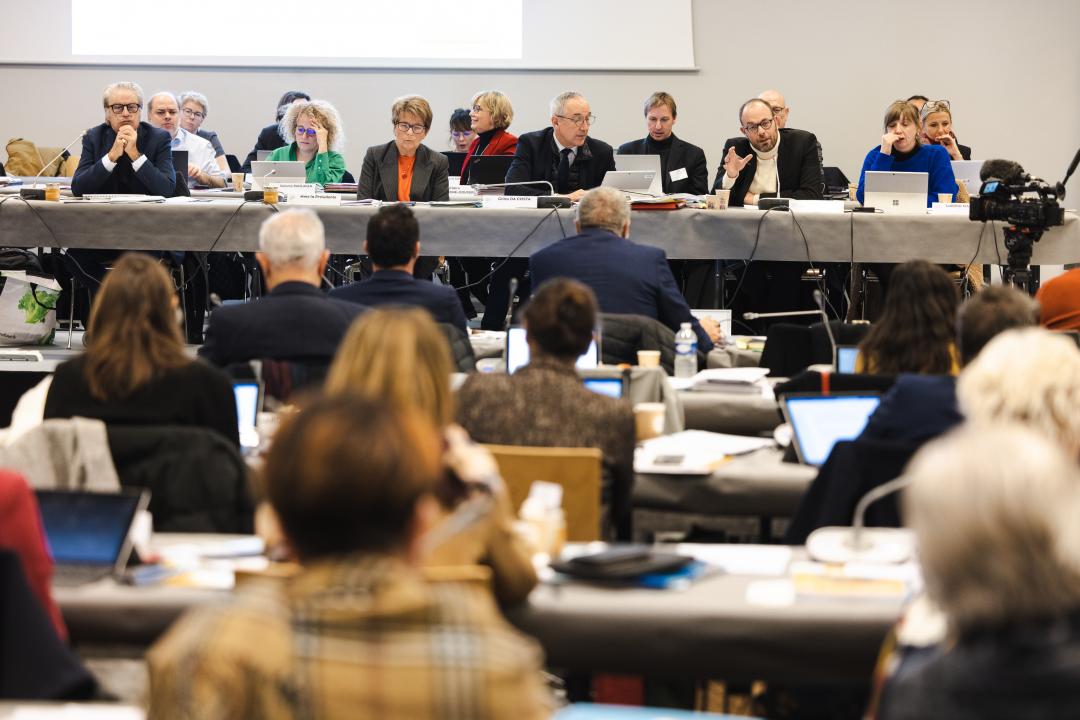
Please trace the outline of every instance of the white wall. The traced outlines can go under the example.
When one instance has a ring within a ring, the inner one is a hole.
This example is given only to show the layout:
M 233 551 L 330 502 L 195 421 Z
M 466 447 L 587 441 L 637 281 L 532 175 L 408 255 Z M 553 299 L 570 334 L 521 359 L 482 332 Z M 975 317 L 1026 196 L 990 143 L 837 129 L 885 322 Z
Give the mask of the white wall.
M 547 125 L 547 99 L 565 89 L 584 91 L 599 119 L 592 134 L 613 144 L 644 136 L 641 101 L 657 88 L 672 92 L 680 106 L 677 134 L 704 147 L 714 174 L 724 139 L 736 133 L 738 104 L 767 87 L 778 87 L 787 94 L 791 125 L 817 132 L 828 165 L 838 165 L 854 180 L 866 151 L 880 140 L 882 111 L 891 100 L 915 93 L 952 100 L 956 132 L 978 159 L 1001 157 L 1020 161 L 1029 172 L 1057 182 L 1080 143 L 1080 45 L 1075 38 L 1080 22 L 1080 3 L 1066 0 L 958 0 L 954 3 L 854 1 L 844 3 L 786 0 L 765 3 L 694 0 L 697 72 L 537 72 L 293 70 L 289 72 L 195 68 L 0 66 L 4 112 L 0 114 L 0 143 L 20 135 L 44 144 L 62 145 L 83 129 L 101 121 L 100 89 L 115 79 L 135 79 L 146 91 L 198 89 L 210 97 L 212 108 L 205 126 L 218 131 L 228 151 L 242 157 L 249 151 L 260 128 L 273 119 L 274 104 L 283 90 L 297 88 L 332 101 L 343 115 L 348 135 L 347 166 L 358 173 L 365 146 L 390 140 L 389 105 L 396 96 L 414 92 L 427 96 L 436 112 L 436 124 L 427 143 L 437 149 L 447 149 L 446 123 L 451 109 L 464 105 L 476 90 L 498 87 L 512 98 L 517 114 L 512 129 L 518 134 Z M 588 31 L 570 21 L 564 42 L 588 42 Z M 1069 206 L 1076 207 L 1080 181 L 1072 179 Z M 295 17 L 297 32 L 313 17 L 307 10 Z M 664 53 L 663 38 L 640 52 Z

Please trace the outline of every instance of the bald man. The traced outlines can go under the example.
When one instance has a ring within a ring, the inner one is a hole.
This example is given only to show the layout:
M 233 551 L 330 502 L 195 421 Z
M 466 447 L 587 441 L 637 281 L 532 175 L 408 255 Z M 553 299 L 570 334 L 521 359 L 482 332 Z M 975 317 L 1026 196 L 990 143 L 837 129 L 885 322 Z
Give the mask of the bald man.
M 784 97 L 778 90 L 770 89 L 759 94 L 758 98 L 769 104 L 773 111 L 774 120 L 779 130 L 786 127 L 789 111 Z

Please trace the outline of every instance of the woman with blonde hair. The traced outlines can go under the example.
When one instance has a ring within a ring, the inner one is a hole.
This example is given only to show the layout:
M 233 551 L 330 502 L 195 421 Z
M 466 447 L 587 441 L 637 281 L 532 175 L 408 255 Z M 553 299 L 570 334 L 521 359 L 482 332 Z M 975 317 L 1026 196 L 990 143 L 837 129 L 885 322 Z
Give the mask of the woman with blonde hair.
M 268 161 L 301 161 L 305 163 L 306 179 L 310 183 L 324 184 L 341 182 L 345 171 L 345 162 L 341 153 L 345 143 L 344 131 L 338 112 L 334 106 L 323 100 L 298 100 L 289 105 L 279 124 L 279 132 L 286 145 L 275 150 L 267 157 Z
M 495 595 L 504 604 L 523 601 L 538 581 L 528 551 L 512 530 L 513 514 L 509 497 L 490 452 L 472 443 L 465 431 L 453 423 L 454 401 L 449 382 L 453 367 L 449 345 L 427 311 L 417 308 L 376 308 L 355 321 L 340 346 L 326 378 L 326 394 L 358 393 L 381 399 L 395 407 L 419 410 L 443 430 L 446 446 L 444 457 L 446 472 L 435 493 L 446 516 L 428 537 L 428 566 L 483 564 L 491 568 Z
M 935 100 L 926 102 L 921 109 L 922 140 L 926 143 L 945 147 L 952 161 L 971 160 L 971 147 L 959 144 L 952 127 L 951 103 L 947 100 Z
M 469 165 L 472 158 L 478 156 L 514 155 L 517 145 L 517 137 L 507 131 L 514 116 L 512 105 L 508 97 L 500 91 L 491 90 L 478 92 L 473 98 L 469 115 L 471 128 L 475 135 L 467 150 L 462 164 L 461 177 L 462 184 L 469 184 Z

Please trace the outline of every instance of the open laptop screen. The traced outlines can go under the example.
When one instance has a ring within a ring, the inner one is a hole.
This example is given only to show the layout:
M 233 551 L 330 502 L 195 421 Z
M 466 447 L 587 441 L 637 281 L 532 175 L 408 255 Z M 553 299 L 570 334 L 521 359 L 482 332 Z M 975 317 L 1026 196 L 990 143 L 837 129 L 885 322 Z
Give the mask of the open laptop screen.
M 136 512 L 143 502 L 143 493 L 130 491 L 115 493 L 77 492 L 46 490 L 38 490 L 36 494 L 46 534 L 55 562 L 59 565 L 93 565 L 112 568 L 126 548 L 127 536 Z
M 507 332 L 506 339 L 506 370 L 508 374 L 513 374 L 516 370 L 529 362 L 530 353 L 526 338 L 525 327 L 510 327 Z M 580 369 L 593 369 L 599 365 L 599 351 L 595 338 L 585 353 L 576 360 L 576 367 Z
M 239 436 L 241 446 L 246 448 L 259 446 L 259 439 L 256 430 L 257 415 L 260 410 L 260 385 L 254 381 L 234 381 L 233 386 L 237 412 Z
M 785 398 L 782 405 L 785 417 L 791 426 L 797 454 L 804 464 L 819 466 L 825 462 L 837 442 L 856 438 L 866 426 L 869 417 L 880 403 L 880 396 L 871 394 L 841 395 L 790 395 Z
M 858 353 L 858 346 L 852 346 L 838 345 L 836 349 L 836 372 L 841 373 L 852 374 L 856 372 L 856 364 Z

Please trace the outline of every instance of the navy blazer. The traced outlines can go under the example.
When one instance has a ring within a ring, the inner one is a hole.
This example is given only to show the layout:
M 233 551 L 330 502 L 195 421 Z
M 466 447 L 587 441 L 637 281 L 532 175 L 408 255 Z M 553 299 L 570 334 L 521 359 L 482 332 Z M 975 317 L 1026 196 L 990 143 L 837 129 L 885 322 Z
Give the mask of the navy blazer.
M 132 168 L 132 162 L 125 153 L 120 156 L 114 169 L 110 174 L 101 162 L 102 157 L 106 156 L 116 140 L 117 133 L 106 123 L 89 129 L 84 136 L 79 164 L 73 176 L 71 189 L 74 196 L 103 193 L 114 194 L 140 194 L 170 197 L 175 194 L 176 180 L 171 151 L 171 136 L 164 130 L 154 127 L 146 122 L 140 122 L 137 129 L 137 148 L 147 159 L 136 173 Z
M 824 181 L 819 142 L 814 134 L 803 130 L 785 128 L 780 130 L 780 145 L 777 157 L 777 172 L 781 197 L 818 200 L 823 199 Z M 722 157 L 726 158 L 729 148 L 734 147 L 740 158 L 750 154 L 751 158 L 736 179 L 731 189 L 729 204 L 734 207 L 743 206 L 745 196 L 749 189 L 756 173 L 757 156 L 746 137 L 742 136 L 726 140 Z M 722 159 L 713 184 L 713 190 L 719 190 L 725 172 Z M 775 193 L 762 193 L 762 197 L 774 197 Z
M 557 155 L 553 126 L 543 130 L 526 133 L 519 137 L 515 154 L 505 179 L 506 183 L 545 180 L 555 186 L 557 181 L 555 159 Z M 583 146 L 578 149 L 574 164 L 578 168 L 580 188 L 588 190 L 600 186 L 607 171 L 615 169 L 613 148 L 606 143 L 588 136 Z M 550 192 L 546 185 L 539 184 L 507 188 L 507 194 L 534 195 L 548 195 Z
M 398 151 L 395 141 L 382 145 L 369 147 L 365 154 L 358 184 L 357 200 L 372 199 L 394 202 L 398 200 Z M 449 199 L 448 158 L 424 145 L 419 145 L 416 153 L 410 190 L 410 201 L 445 201 Z
M 303 281 L 283 282 L 262 298 L 248 303 L 223 305 L 211 312 L 204 342 L 198 352 L 200 357 L 220 367 L 255 359 L 330 361 L 354 318 L 367 308 L 331 298 L 320 289 Z
M 709 193 L 707 160 L 704 152 L 700 147 L 684 141 L 672 134 L 670 149 L 666 157 L 661 156 L 661 172 L 663 193 L 685 193 L 701 195 Z M 618 155 L 660 155 L 658 146 L 652 142 L 650 136 L 642 139 L 625 143 L 618 148 Z M 684 178 L 672 181 L 670 177 L 670 171 L 684 169 L 688 175 Z
M 411 274 L 403 271 L 386 269 L 378 271 L 365 280 L 332 290 L 330 294 L 331 298 L 348 301 L 374 307 L 387 305 L 417 306 L 428 310 L 436 322 L 453 324 L 466 332 L 467 321 L 458 295 L 452 288 L 424 280 L 418 280 Z
M 705 353 L 713 348 L 712 340 L 692 315 L 685 299 L 679 290 L 662 249 L 632 242 L 604 229 L 586 227 L 580 234 L 563 239 L 534 253 L 529 260 L 533 289 L 539 288 L 545 280 L 557 277 L 568 277 L 589 285 L 596 295 L 601 312 L 640 315 L 656 319 L 678 333 L 681 322 L 690 322 L 698 337 L 698 349 Z
M 956 400 L 956 377 L 943 375 L 900 374 L 890 389 L 882 398 L 880 405 L 871 415 L 859 439 L 865 439 L 912 443 L 924 443 L 944 433 L 964 421 Z

